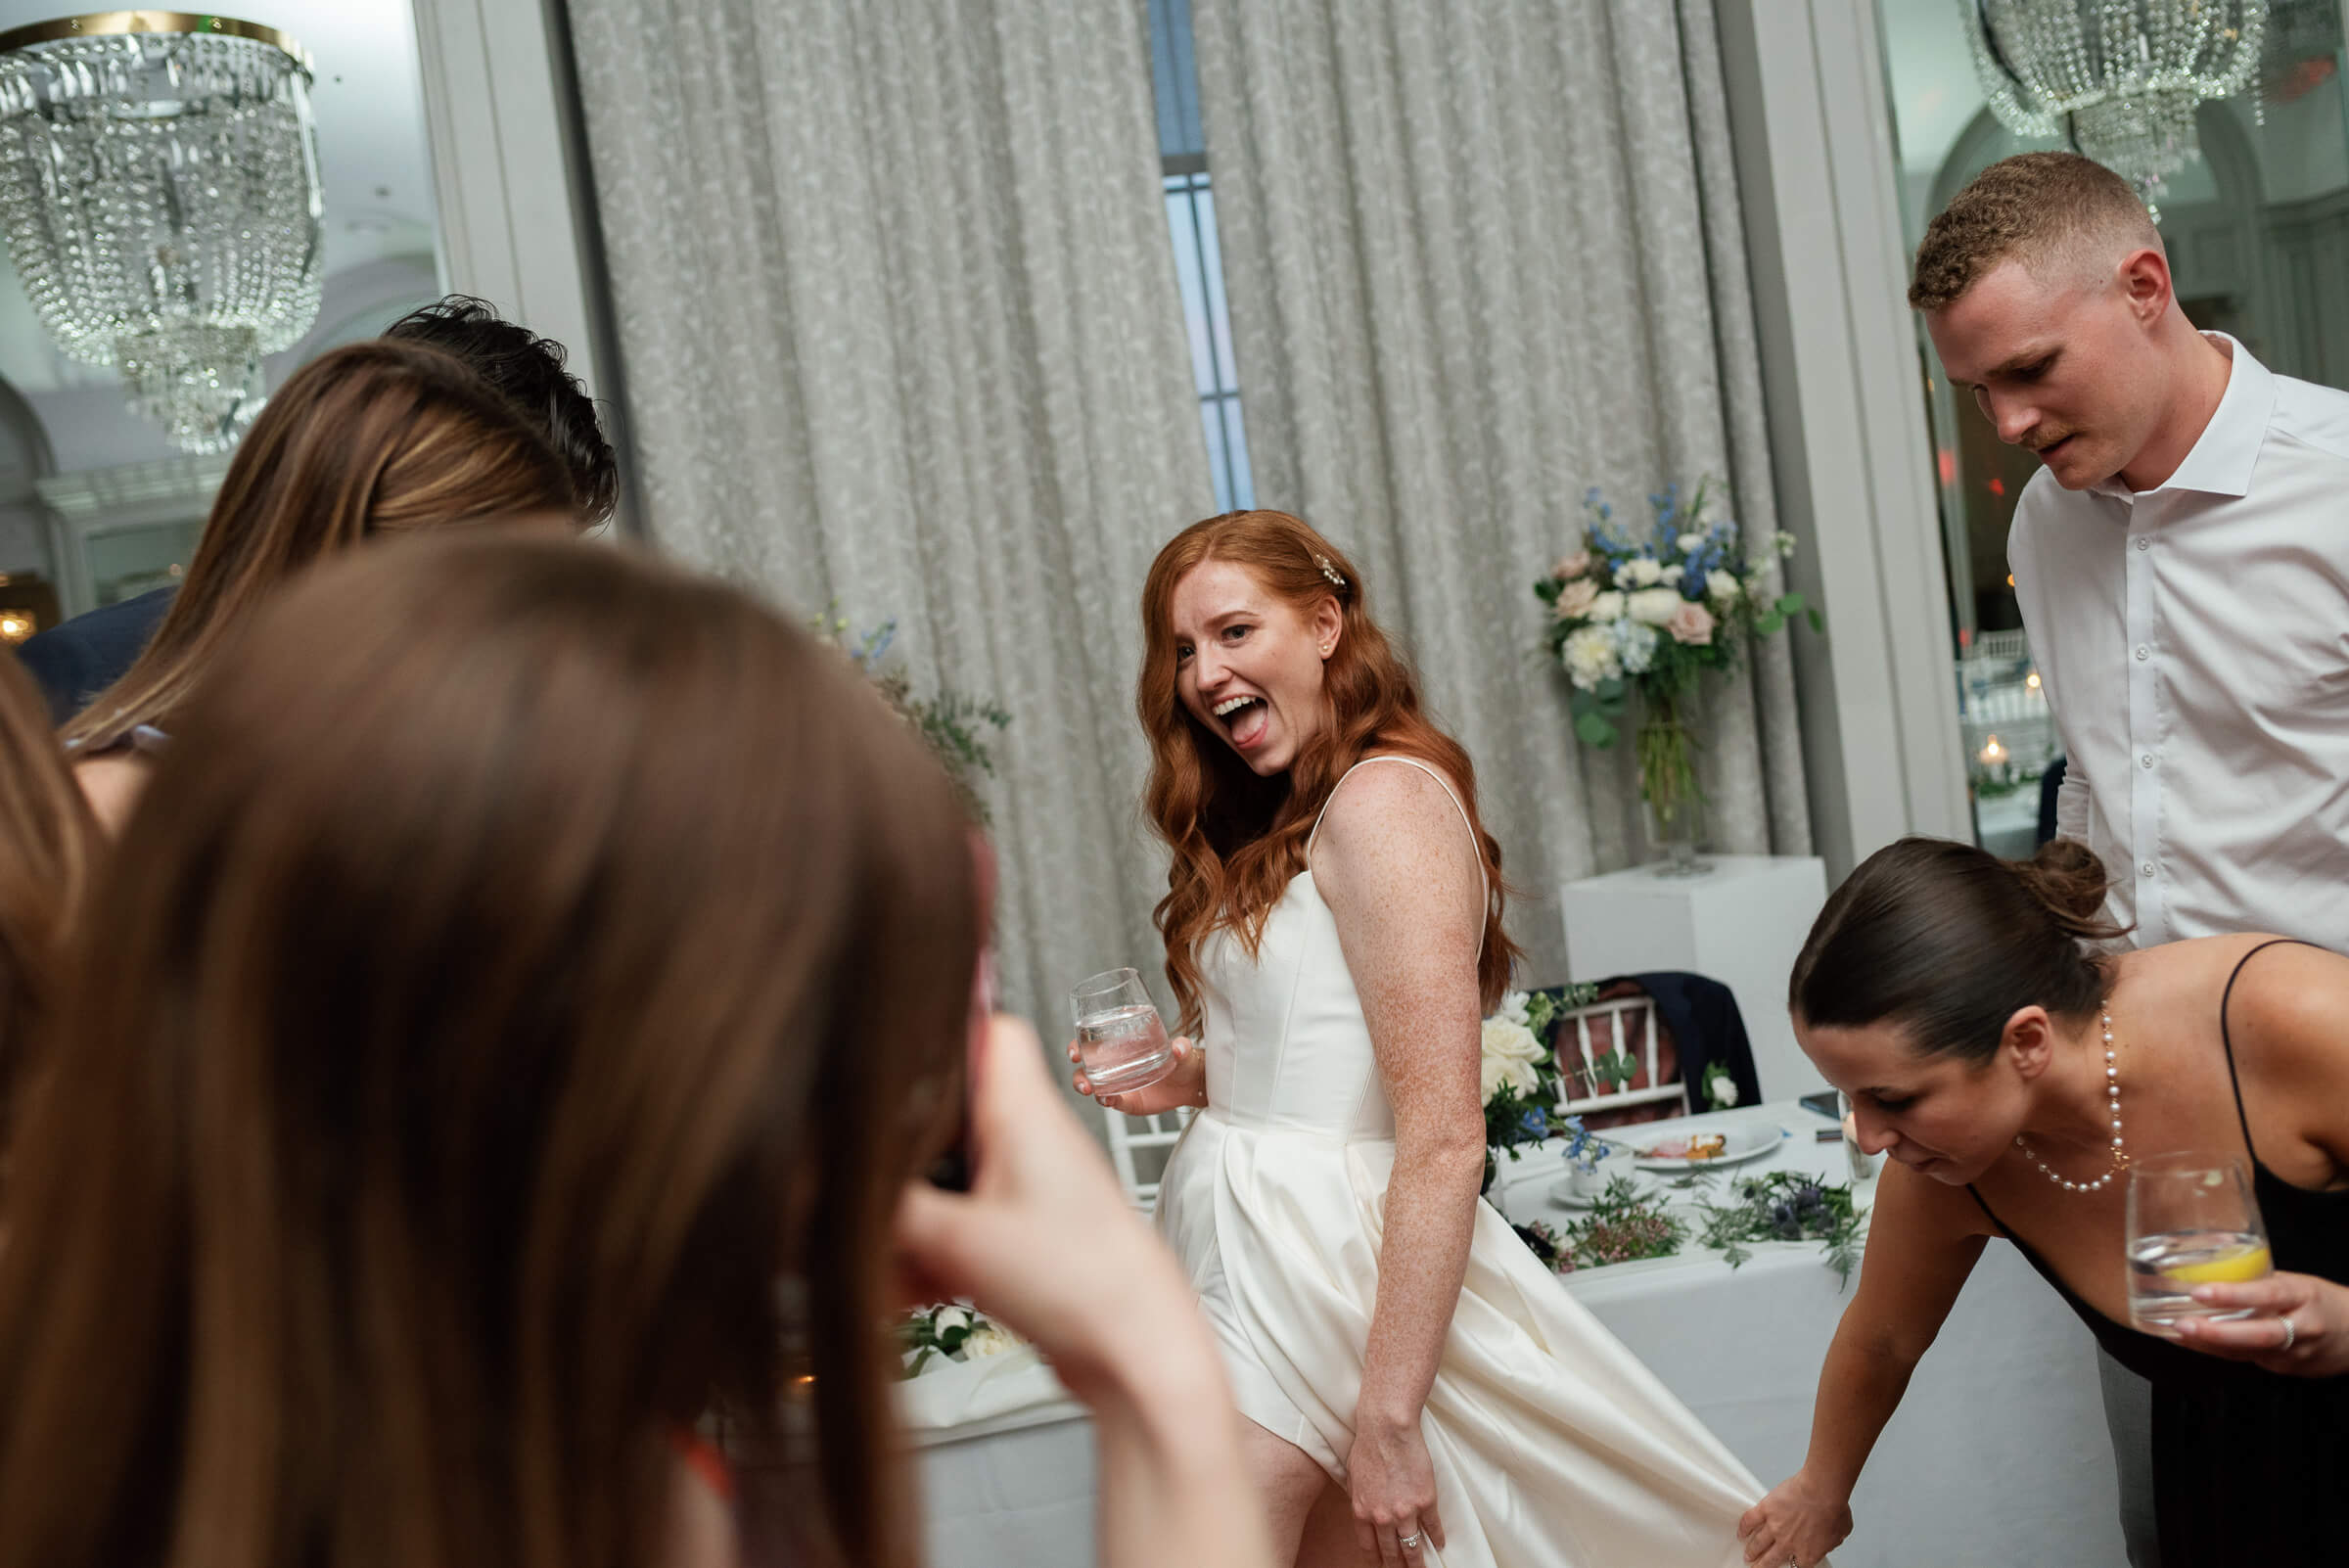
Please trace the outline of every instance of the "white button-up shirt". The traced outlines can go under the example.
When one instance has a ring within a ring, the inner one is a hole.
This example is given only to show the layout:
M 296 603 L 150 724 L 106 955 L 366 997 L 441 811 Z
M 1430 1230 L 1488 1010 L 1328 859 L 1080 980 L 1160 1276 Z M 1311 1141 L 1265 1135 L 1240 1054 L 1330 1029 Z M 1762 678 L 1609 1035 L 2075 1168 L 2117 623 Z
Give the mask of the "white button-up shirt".
M 2069 761 L 2058 805 L 2059 832 L 2090 844 L 2113 875 L 2110 913 L 2136 924 L 2137 945 L 2246 930 L 2272 931 L 2349 950 L 2349 394 L 2273 374 L 2230 337 L 2207 335 L 2233 358 L 2228 386 L 2213 418 L 2175 474 L 2157 488 L 2133 493 L 2119 480 L 2069 492 L 2043 470 L 2022 493 L 2009 537 L 2009 564 L 2033 652 Z

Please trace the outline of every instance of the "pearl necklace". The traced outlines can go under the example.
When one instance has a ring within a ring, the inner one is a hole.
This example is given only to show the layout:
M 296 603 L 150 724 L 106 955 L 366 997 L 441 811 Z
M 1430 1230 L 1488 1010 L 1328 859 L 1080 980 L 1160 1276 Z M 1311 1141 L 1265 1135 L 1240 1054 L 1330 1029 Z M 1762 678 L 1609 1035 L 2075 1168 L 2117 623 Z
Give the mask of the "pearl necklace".
M 2018 1134 L 2013 1142 L 2050 1180 L 2070 1191 L 2091 1192 L 2102 1189 L 2127 1166 L 2120 1109 L 2120 1091 L 2117 1081 L 2117 1061 L 2108 1007 L 2100 1006 L 2109 1110 L 2113 1134 L 2111 1141 L 2111 1167 L 2094 1181 L 2076 1182 L 2066 1178 L 2034 1154 L 2023 1137 Z

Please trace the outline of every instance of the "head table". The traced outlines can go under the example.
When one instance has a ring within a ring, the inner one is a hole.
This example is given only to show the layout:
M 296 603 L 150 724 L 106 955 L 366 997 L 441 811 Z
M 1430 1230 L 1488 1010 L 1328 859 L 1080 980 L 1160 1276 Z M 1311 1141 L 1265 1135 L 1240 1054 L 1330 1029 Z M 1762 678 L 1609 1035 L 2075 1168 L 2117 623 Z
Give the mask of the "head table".
M 2096 1568 L 2123 1563 L 2112 1458 L 2103 1423 L 2093 1339 L 2007 1244 L 1988 1249 L 1876 1449 L 1853 1501 L 1856 1533 L 1833 1559 L 1842 1568 L 2002 1568 L 2020 1561 Z M 1817 1243 L 1760 1243 L 1737 1268 L 1707 1250 L 1562 1274 L 1560 1282 L 1649 1365 L 1768 1486 L 1802 1464 L 1819 1369 L 1848 1295 Z M 1094 1562 L 1091 1433 L 1082 1409 L 1053 1394 L 1045 1373 L 1007 1366 L 990 1378 L 995 1398 L 916 1402 L 918 1459 L 931 1568 L 1087 1568 Z M 1837 1183 L 1851 1177 L 1842 1141 L 1817 1141 L 1831 1121 L 1789 1102 L 1748 1109 L 1744 1122 L 1778 1130 L 1778 1146 L 1715 1177 L 1795 1169 Z M 1513 1222 L 1572 1220 L 1549 1196 L 1563 1172 L 1562 1155 L 1546 1145 L 1503 1166 L 1491 1200 Z M 1643 1187 L 1681 1204 L 1708 1194 L 1674 1190 L 1664 1176 L 1631 1173 Z

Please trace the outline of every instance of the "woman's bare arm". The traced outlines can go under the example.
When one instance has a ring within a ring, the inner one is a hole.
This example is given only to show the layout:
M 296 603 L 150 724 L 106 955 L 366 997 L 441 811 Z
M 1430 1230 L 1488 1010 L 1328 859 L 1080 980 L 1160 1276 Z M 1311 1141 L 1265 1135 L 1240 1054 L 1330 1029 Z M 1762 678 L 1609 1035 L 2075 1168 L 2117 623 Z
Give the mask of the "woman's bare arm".
M 1859 1285 L 1841 1319 L 1824 1360 L 1816 1401 L 1810 1448 L 1803 1468 L 1742 1517 L 1739 1528 L 1750 1562 L 1813 1564 L 1851 1531 L 1850 1496 L 1881 1430 L 1896 1409 L 1917 1362 L 1938 1334 L 1986 1242 L 1987 1219 L 1967 1194 L 1894 1163 L 1886 1166 L 1878 1186 Z
M 1313 856 L 1315 883 L 1334 915 L 1342 948 L 1357 988 L 1396 1124 L 1396 1158 L 1387 1194 L 1379 1289 L 1367 1343 L 1350 1471 L 1391 1462 L 1403 1470 L 1426 1462 L 1417 1430 L 1464 1276 L 1485 1154 L 1480 1082 L 1481 1015 L 1477 970 L 1485 908 L 1479 856 L 1459 809 L 1435 777 L 1401 762 L 1365 767 L 1348 778 L 1331 802 Z M 1358 1520 L 1364 1520 L 1364 1486 L 1355 1480 Z M 1427 1533 L 1441 1546 L 1440 1523 Z

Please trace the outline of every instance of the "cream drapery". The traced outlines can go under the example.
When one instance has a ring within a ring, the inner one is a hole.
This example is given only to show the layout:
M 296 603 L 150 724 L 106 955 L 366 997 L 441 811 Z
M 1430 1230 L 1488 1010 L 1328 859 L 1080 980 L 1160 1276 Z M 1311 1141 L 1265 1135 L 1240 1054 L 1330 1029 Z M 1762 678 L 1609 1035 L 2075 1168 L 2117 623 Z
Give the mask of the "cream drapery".
M 1156 973 L 1159 949 L 1147 916 L 1164 875 L 1136 815 L 1145 753 L 1130 708 L 1139 585 L 1158 542 L 1213 506 L 1162 201 L 1141 9 L 1092 0 L 934 0 L 875 6 L 825 0 L 570 0 L 569 10 L 622 360 L 626 413 L 650 534 L 661 547 L 812 615 L 831 605 L 859 627 L 892 618 L 916 684 L 995 697 L 1015 714 L 990 792 L 1003 871 L 1001 963 L 1006 1002 L 1058 1029 L 1072 982 L 1120 963 Z
M 1402 635 L 1423 673 L 1431 703 L 1475 760 L 1483 807 L 1520 894 L 1510 921 L 1538 981 L 1565 975 L 1554 890 L 1561 881 L 1649 857 L 1625 745 L 1594 755 L 1571 738 L 1563 677 L 1540 653 L 1541 610 L 1530 583 L 1571 545 L 1587 486 L 1603 485 L 1621 516 L 1646 517 L 1645 495 L 1669 481 L 1727 480 L 1749 539 L 1775 533 L 1758 354 L 1713 13 L 1703 0 L 1193 0 L 1201 93 L 1259 504 L 1300 512 L 1360 560 L 1374 611 Z M 1810 838 L 1790 659 L 1783 634 L 1734 676 L 1707 685 L 1700 763 L 1715 850 L 1808 853 Z

